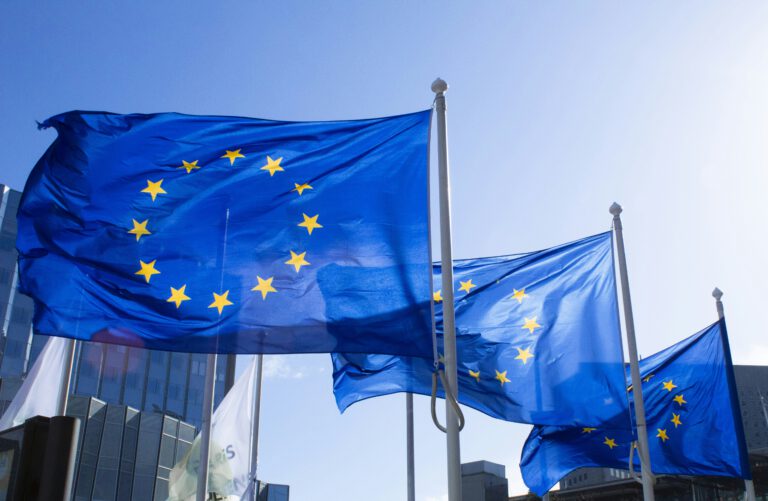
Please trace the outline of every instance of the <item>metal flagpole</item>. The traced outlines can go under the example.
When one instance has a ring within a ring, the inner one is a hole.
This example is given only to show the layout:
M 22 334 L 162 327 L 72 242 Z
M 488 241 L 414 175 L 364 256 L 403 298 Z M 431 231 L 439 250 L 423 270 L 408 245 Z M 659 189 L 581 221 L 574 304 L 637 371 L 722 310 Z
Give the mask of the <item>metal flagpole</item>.
M 435 107 L 437 118 L 439 190 L 441 253 L 441 275 L 443 287 L 444 363 L 446 378 L 454 397 L 458 400 L 456 343 L 452 262 L 450 186 L 448 160 L 445 93 L 449 87 L 446 82 L 439 78 L 432 83 L 431 90 L 436 94 Z M 451 404 L 450 399 L 446 394 L 446 421 L 448 492 L 448 501 L 461 501 L 461 468 L 458 414 Z
M 622 209 L 620 205 L 614 202 L 608 210 L 613 216 L 613 226 L 616 239 L 617 252 L 621 284 L 627 343 L 630 361 L 630 366 L 638 439 L 638 452 L 641 464 L 641 477 L 643 488 L 643 495 L 644 501 L 655 501 L 653 488 L 654 482 L 649 455 L 647 429 L 641 383 L 633 316 L 629 286 L 623 237 L 623 230 L 620 216 Z
M 712 292 L 712 296 L 715 298 L 718 317 L 721 321 L 724 317 L 724 308 L 723 304 L 721 300 L 723 293 L 720 289 L 716 287 Z M 756 497 L 753 480 L 749 480 L 745 479 L 745 501 L 755 501 Z M 741 420 L 741 415 L 737 417 Z
M 67 345 L 67 361 L 62 374 L 63 379 L 58 400 L 58 411 L 56 415 L 65 416 L 67 407 L 72 373 L 74 363 L 74 359 L 77 340 L 69 338 Z
M 414 432 L 413 409 L 413 394 L 409 392 L 410 393 L 406 393 L 406 417 L 407 439 L 407 501 L 415 501 L 415 473 L 414 450 Z
M 258 365 L 256 374 L 255 391 L 253 414 L 252 436 L 250 470 L 251 470 L 250 479 L 250 493 L 249 500 L 256 501 L 258 494 L 257 472 L 258 460 L 258 445 L 259 435 L 260 413 L 260 405 L 262 385 L 263 363 L 263 354 L 258 354 Z
M 203 400 L 202 425 L 201 430 L 200 453 L 200 460 L 199 464 L 196 501 L 206 501 L 208 494 L 208 475 L 210 452 L 210 444 L 211 424 L 213 409 L 213 401 L 215 382 L 217 355 L 213 353 L 208 355 L 207 359 L 205 381 L 205 390 Z

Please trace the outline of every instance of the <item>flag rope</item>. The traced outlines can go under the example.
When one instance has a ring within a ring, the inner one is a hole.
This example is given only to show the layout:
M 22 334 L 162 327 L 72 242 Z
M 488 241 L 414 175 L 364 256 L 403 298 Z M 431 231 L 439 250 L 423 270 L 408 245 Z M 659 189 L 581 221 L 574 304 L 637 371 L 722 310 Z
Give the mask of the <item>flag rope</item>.
M 438 429 L 444 433 L 447 433 L 447 428 L 441 425 L 438 419 L 436 411 L 436 405 L 438 381 L 438 375 L 445 389 L 445 397 L 448 402 L 456 413 L 459 421 L 458 427 L 459 431 L 463 430 L 465 419 L 463 413 L 445 376 L 444 371 L 439 369 L 432 373 L 431 412 L 433 422 Z

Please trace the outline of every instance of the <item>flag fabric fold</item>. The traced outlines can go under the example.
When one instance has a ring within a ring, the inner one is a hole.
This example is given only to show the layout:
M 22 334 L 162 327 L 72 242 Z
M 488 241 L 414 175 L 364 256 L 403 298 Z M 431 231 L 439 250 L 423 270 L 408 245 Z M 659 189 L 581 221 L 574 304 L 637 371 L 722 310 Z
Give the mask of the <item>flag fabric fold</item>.
M 454 263 L 459 391 L 459 402 L 496 418 L 517 422 L 568 425 L 608 421 L 625 407 L 623 364 L 610 231 L 546 250 L 518 255 L 461 260 Z M 430 395 L 433 360 L 425 358 L 333 353 L 334 392 L 339 409 L 343 412 L 348 406 L 363 399 L 399 392 L 409 392 Z M 438 346 L 442 346 L 442 302 L 439 266 L 435 265 L 434 270 Z
M 17 242 L 21 290 L 35 299 L 35 332 L 170 351 L 234 353 L 374 352 L 424 357 L 432 353 L 428 205 L 428 145 L 430 110 L 405 115 L 367 120 L 324 122 L 286 122 L 234 117 L 193 116 L 176 114 L 130 115 L 73 111 L 50 118 L 42 126 L 55 128 L 59 135 L 29 176 L 19 209 Z
M 64 371 L 68 365 L 68 339 L 56 337 L 51 337 L 47 341 L 18 391 L 11 402 L 0 420 L 0 431 L 23 424 L 27 419 L 36 416 L 42 416 L 49 417 L 57 415 L 61 390 L 67 376 Z
M 656 474 L 705 475 L 751 478 L 724 319 L 692 336 L 640 362 L 652 471 Z M 630 403 L 612 422 L 575 428 L 567 427 L 535 426 L 528 438 L 522 452 L 521 469 L 525 483 L 535 493 L 541 496 L 567 474 L 580 467 L 605 467 L 628 469 L 631 447 L 636 438 L 630 418 Z M 633 454 L 634 468 L 639 472 L 639 458 Z

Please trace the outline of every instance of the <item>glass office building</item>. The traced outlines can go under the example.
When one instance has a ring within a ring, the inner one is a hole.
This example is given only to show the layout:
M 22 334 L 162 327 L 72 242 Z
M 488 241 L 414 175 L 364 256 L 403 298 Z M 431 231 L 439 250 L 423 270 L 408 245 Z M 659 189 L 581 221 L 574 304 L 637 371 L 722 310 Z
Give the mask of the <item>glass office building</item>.
M 199 427 L 201 423 L 201 412 L 207 355 L 156 351 L 137 348 L 86 342 L 78 342 L 70 390 L 72 394 L 95 397 L 107 403 L 124 405 L 138 410 L 163 412 Z M 33 336 L 31 326 L 34 309 L 33 301 L 18 292 L 16 285 L 17 279 L 15 242 L 17 233 L 16 216 L 21 194 L 0 183 L 0 318 L 2 322 L 2 336 L 0 340 L 0 414 L 7 407 L 47 340 L 46 336 Z M 218 356 L 214 405 L 218 404 L 234 381 L 235 356 Z

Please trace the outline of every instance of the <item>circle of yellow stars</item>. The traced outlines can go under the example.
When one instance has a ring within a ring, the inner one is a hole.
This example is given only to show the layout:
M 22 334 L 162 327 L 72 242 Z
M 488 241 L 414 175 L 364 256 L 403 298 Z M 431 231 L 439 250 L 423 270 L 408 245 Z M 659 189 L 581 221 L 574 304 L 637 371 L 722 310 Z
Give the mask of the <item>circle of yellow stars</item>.
M 266 301 L 270 293 L 279 293 L 274 284 L 274 276 L 264 278 L 257 275 L 256 285 L 250 290 L 261 295 L 261 299 Z M 164 178 L 146 180 L 146 186 L 139 192 L 148 194 L 151 198 L 152 203 L 158 202 L 158 196 L 169 194 L 163 186 Z M 132 219 L 132 227 L 126 232 L 136 237 L 136 242 L 140 242 L 142 238 L 154 234 L 147 226 L 151 227 L 149 219 Z M 148 285 L 154 276 L 162 273 L 157 267 L 157 258 L 150 261 L 139 260 L 140 269 L 134 274 L 142 277 Z M 174 304 L 177 309 L 181 308 L 183 303 L 192 299 L 187 293 L 187 284 L 181 284 L 177 287 L 170 287 L 170 295 L 165 301 Z M 225 290 L 220 293 L 212 292 L 213 300 L 207 307 L 217 311 L 220 316 L 226 307 L 234 304 L 229 298 L 230 290 Z M 309 237 L 316 230 L 324 227 L 319 221 L 320 214 L 310 215 L 302 212 L 302 220 L 296 225 L 306 230 Z M 285 263 L 299 273 L 302 267 L 312 265 L 307 259 L 307 251 L 300 252 L 290 249 L 290 257 Z M 265 164 L 258 168 L 268 173 L 271 179 L 277 173 L 286 171 L 282 165 L 283 157 L 274 157 L 266 155 Z M 220 158 L 228 160 L 230 167 L 235 167 L 237 160 L 247 158 L 240 147 L 231 150 L 227 149 Z M 192 160 L 182 159 L 181 165 L 176 168 L 183 169 L 188 175 L 203 168 L 199 159 Z M 296 192 L 299 197 L 303 196 L 307 190 L 315 190 L 308 182 L 299 183 L 293 182 L 294 187 L 290 192 Z

